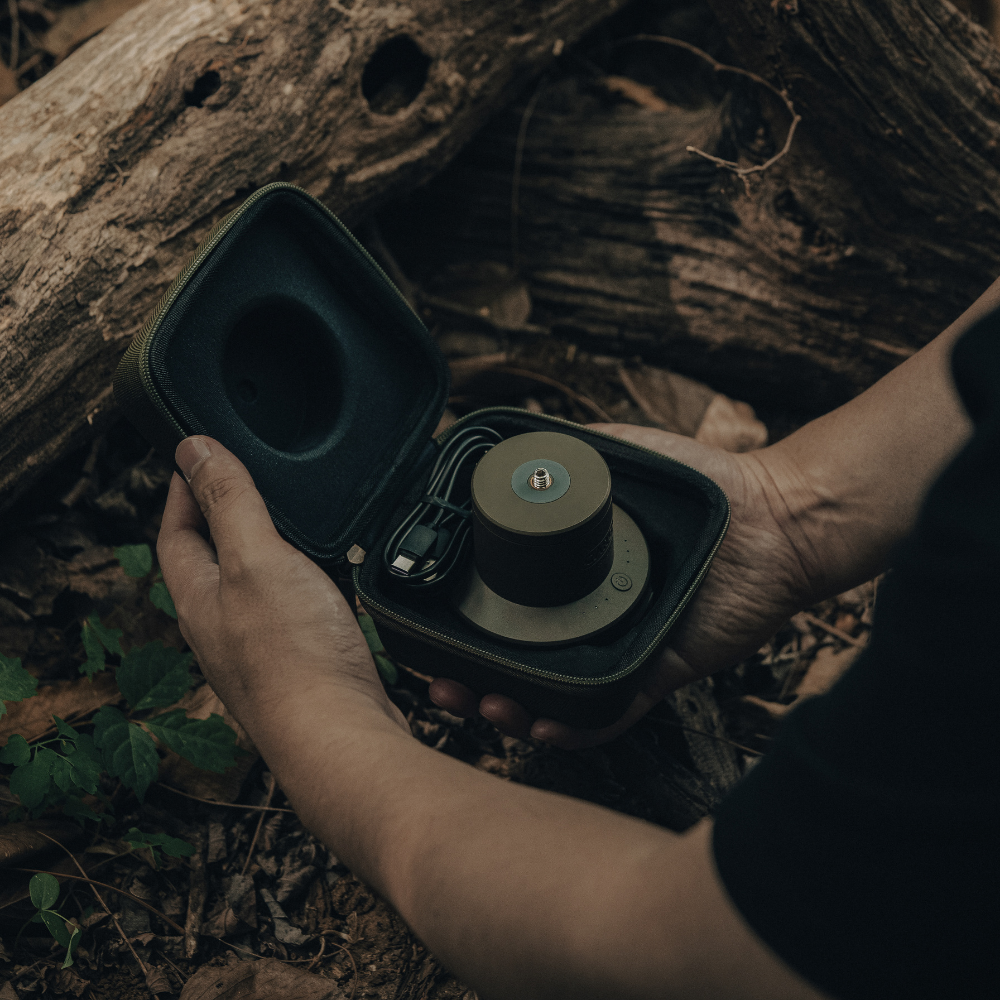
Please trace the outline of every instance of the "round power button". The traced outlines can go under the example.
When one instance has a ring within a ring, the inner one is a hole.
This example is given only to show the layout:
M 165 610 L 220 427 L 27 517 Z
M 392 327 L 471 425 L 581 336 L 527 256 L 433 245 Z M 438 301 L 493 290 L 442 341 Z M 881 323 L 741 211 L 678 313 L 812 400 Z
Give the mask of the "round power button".
M 622 573 L 616 573 L 611 578 L 611 582 L 614 588 L 620 591 L 627 591 L 631 589 L 632 585 L 632 581 L 630 577 Z

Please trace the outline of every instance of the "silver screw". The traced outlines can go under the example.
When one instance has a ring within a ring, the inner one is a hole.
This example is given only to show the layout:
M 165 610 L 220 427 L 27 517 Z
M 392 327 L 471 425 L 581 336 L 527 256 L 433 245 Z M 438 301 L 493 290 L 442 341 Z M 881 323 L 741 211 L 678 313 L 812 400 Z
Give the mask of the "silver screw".
M 535 469 L 533 475 L 528 479 L 529 484 L 533 489 L 540 490 L 548 489 L 553 484 L 553 479 L 547 469 L 540 467 Z

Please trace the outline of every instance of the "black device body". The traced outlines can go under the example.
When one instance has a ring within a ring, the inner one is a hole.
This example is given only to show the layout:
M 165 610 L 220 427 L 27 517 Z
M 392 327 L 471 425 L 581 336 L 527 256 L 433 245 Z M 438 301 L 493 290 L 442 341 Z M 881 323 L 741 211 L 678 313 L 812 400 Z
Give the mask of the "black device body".
M 198 432 L 215 437 L 237 454 L 250 471 L 281 534 L 323 566 L 344 565 L 351 551 L 354 586 L 390 654 L 419 673 L 458 679 L 480 694 L 497 691 L 517 699 L 532 713 L 591 728 L 607 725 L 623 712 L 639 687 L 641 674 L 701 581 L 724 535 L 729 519 L 728 499 L 713 481 L 679 462 L 572 423 L 514 408 L 483 409 L 462 420 L 494 428 L 505 438 L 532 431 L 558 431 L 586 441 L 602 455 L 610 470 L 613 500 L 639 524 L 649 546 L 650 594 L 628 627 L 598 641 L 556 649 L 529 649 L 498 641 L 474 629 L 457 614 L 445 594 L 408 591 L 386 572 L 378 553 L 421 494 L 441 442 L 431 438 L 448 396 L 448 365 L 420 320 L 364 249 L 322 205 L 297 188 L 277 183 L 257 191 L 208 235 L 137 335 L 115 375 L 115 396 L 125 412 L 161 453 L 170 458 L 181 437 Z

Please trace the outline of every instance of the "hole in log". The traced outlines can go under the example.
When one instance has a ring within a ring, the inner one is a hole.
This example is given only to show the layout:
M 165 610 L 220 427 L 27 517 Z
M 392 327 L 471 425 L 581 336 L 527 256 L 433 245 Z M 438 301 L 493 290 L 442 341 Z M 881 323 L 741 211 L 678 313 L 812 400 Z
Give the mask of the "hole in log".
M 426 82 L 431 61 L 410 37 L 404 35 L 388 40 L 379 47 L 366 65 L 362 77 L 362 93 L 372 111 L 384 115 L 391 115 L 408 106 L 418 95 Z
M 184 92 L 184 100 L 186 105 L 196 107 L 202 107 L 206 99 L 217 91 L 221 85 L 221 78 L 218 72 L 210 70 L 198 77 L 195 81 L 191 89 Z

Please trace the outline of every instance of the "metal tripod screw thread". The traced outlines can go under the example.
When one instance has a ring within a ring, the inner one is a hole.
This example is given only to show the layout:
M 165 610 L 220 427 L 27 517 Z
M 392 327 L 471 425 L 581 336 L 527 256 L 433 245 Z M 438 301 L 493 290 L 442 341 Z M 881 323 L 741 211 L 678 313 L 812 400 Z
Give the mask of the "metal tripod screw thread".
M 552 477 L 546 468 L 540 467 L 535 469 L 532 475 L 529 479 L 529 484 L 533 489 L 540 490 L 548 489 L 552 485 L 553 481 Z

